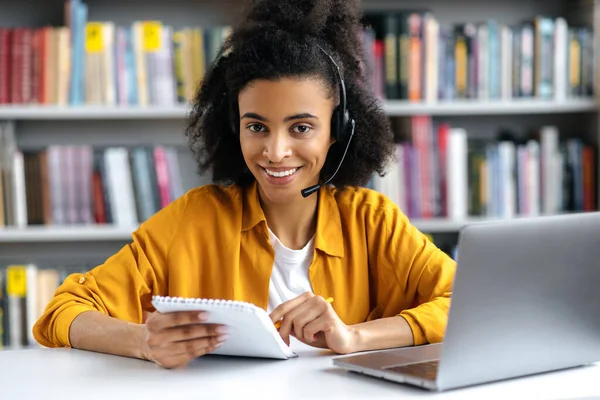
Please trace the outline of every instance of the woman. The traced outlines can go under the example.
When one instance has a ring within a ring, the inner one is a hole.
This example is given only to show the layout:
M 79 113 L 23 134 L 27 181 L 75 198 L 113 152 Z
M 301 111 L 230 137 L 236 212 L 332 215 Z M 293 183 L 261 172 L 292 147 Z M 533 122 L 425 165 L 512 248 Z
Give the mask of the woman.
M 48 347 L 66 346 L 150 360 L 166 368 L 185 366 L 191 359 L 211 352 L 227 339 L 227 327 L 202 324 L 206 315 L 195 313 L 159 314 L 151 306 L 152 295 L 232 299 L 250 302 L 267 310 L 274 322 L 283 319 L 279 333 L 288 344 L 290 335 L 308 344 L 343 354 L 367 350 L 416 345 L 443 340 L 456 263 L 411 225 L 405 215 L 383 195 L 362 187 L 374 173 L 382 173 L 394 154 L 393 137 L 385 113 L 364 84 L 359 37 L 360 6 L 356 0 L 259 0 L 230 36 L 198 91 L 187 133 L 201 170 L 211 170 L 215 184 L 193 189 L 139 226 L 130 244 L 86 274 L 73 274 L 63 283 L 33 330 L 38 342 Z M 323 298 L 334 297 L 333 304 Z

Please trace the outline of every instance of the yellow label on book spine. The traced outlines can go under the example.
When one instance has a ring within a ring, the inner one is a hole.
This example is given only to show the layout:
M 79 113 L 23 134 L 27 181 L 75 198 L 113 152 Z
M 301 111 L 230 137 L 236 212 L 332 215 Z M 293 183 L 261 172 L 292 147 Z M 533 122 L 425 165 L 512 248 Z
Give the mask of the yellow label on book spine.
M 142 26 L 143 38 L 143 47 L 144 51 L 153 52 L 159 50 L 161 47 L 161 23 L 157 21 L 145 21 Z
M 104 46 L 103 35 L 103 24 L 99 22 L 88 22 L 86 25 L 85 43 L 86 47 L 86 51 L 92 53 L 99 52 L 103 51 Z
M 26 296 L 27 289 L 26 278 L 26 270 L 25 266 L 9 266 L 6 271 L 7 285 L 6 291 L 8 296 L 13 296 L 22 297 Z

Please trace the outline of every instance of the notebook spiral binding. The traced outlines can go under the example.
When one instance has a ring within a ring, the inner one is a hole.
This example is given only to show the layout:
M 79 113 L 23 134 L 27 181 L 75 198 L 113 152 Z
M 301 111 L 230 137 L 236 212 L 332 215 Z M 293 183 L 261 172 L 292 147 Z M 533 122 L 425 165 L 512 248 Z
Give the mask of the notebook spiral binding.
M 183 305 L 206 306 L 211 306 L 213 305 L 218 307 L 231 308 L 254 312 L 257 307 L 251 303 L 233 300 L 215 299 L 187 298 L 181 297 L 159 296 L 152 296 L 153 303 L 162 304 L 178 304 Z

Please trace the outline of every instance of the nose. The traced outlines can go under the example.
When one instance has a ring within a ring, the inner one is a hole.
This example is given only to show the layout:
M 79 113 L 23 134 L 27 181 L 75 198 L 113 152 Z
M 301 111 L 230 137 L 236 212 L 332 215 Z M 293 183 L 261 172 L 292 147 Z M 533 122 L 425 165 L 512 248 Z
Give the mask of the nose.
M 263 154 L 271 163 L 278 163 L 283 161 L 283 160 L 291 155 L 291 144 L 287 134 L 272 133 L 274 134 L 269 135 L 265 143 Z

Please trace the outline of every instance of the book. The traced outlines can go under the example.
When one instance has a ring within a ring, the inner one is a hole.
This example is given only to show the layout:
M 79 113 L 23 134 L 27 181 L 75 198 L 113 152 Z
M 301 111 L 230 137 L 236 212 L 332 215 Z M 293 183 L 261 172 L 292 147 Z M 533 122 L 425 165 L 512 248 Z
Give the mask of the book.
M 240 301 L 216 299 L 190 298 L 162 296 L 153 296 L 152 303 L 156 310 L 162 313 L 166 313 L 186 311 L 205 311 L 209 313 L 209 319 L 202 323 L 226 325 L 229 329 L 229 336 L 222 346 L 209 354 L 261 358 L 286 359 L 298 357 L 284 342 L 265 310 L 250 303 Z

